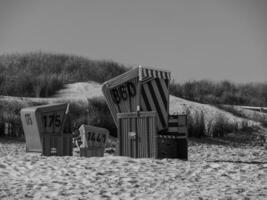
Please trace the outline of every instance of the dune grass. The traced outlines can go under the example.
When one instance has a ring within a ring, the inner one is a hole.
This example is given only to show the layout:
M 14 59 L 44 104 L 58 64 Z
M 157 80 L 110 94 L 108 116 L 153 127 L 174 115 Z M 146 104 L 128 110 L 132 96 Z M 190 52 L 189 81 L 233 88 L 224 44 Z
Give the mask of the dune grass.
M 267 106 L 267 82 L 263 83 L 251 83 L 241 84 L 233 83 L 229 81 L 223 81 L 217 82 L 206 80 L 202 80 L 198 81 L 190 81 L 180 84 L 173 81 L 170 86 L 170 93 L 175 96 L 183 98 L 189 100 L 201 103 L 217 105 L 220 104 L 238 105 L 255 106 Z
M 0 95 L 32 97 L 48 97 L 64 87 L 64 84 L 85 81 L 93 81 L 101 83 L 114 77 L 130 69 L 121 64 L 111 61 L 101 61 L 91 60 L 83 57 L 72 55 L 44 53 L 42 52 L 32 52 L 34 53 L 2 55 L 0 57 Z M 173 80 L 170 85 L 170 93 L 175 96 L 202 103 L 211 104 L 218 104 L 262 106 L 267 106 L 267 82 L 263 83 L 253 83 L 239 84 L 228 81 L 215 82 L 208 80 L 202 80 L 198 81 L 190 81 L 183 83 L 175 83 Z
M 36 53 L 4 55 L 0 56 L 0 95 L 30 97 L 48 97 L 52 95 L 58 90 L 63 88 L 64 84 L 76 82 L 89 81 L 93 81 L 101 83 L 126 71 L 126 67 L 115 62 L 111 61 L 100 61 L 90 60 L 86 58 L 72 55 L 58 54 L 54 54 L 39 52 L 34 52 Z
M 221 109 L 231 113 L 236 116 L 243 118 L 252 120 L 260 122 L 266 129 L 267 127 L 267 113 L 260 112 L 246 109 L 240 108 L 236 106 L 230 105 L 217 105 L 217 107 L 219 107 Z
M 188 136 L 191 137 L 199 138 L 204 137 L 222 137 L 228 134 L 228 133 L 232 133 L 237 131 L 244 130 L 248 127 L 248 124 L 244 122 L 241 127 L 236 124 L 231 122 L 222 114 L 217 115 L 215 118 L 211 118 L 207 121 L 205 121 L 203 111 L 197 111 L 193 113 L 188 109 L 187 108 L 186 112 L 188 119 Z
M 117 129 L 107 105 L 105 99 L 102 97 L 96 97 L 88 100 L 88 102 L 80 101 L 70 102 L 61 100 L 61 102 L 65 102 L 70 103 L 70 119 L 68 122 L 71 128 L 72 132 L 76 130 L 83 124 L 88 124 L 100 127 L 107 128 L 109 131 L 111 136 L 117 137 Z M 221 137 L 233 132 L 241 130 L 245 130 L 248 126 L 245 119 L 241 127 L 237 125 L 231 122 L 223 115 L 219 115 L 214 118 L 208 120 L 204 119 L 204 113 L 199 111 L 193 112 L 187 109 L 186 113 L 188 117 L 188 133 L 189 137 Z M 34 106 L 42 104 L 47 104 L 47 102 L 42 102 L 38 103 L 21 101 L 5 101 L 1 100 L 0 103 L 0 119 L 0 133 L 3 132 L 4 126 L 4 122 L 12 123 L 16 131 L 21 133 L 22 127 L 20 117 L 20 109 L 26 107 Z
M 85 81 L 94 81 L 101 83 L 122 73 L 129 69 L 122 65 L 111 61 L 96 61 L 74 55 L 54 54 L 39 52 L 34 53 L 6 55 L 0 56 L 0 95 L 5 95 L 27 97 L 48 97 L 64 87 L 64 84 Z M 203 103 L 212 104 L 237 104 L 242 105 L 267 106 L 267 83 L 257 84 L 235 84 L 228 81 L 216 82 L 203 80 L 201 81 L 193 81 L 180 84 L 172 82 L 170 86 L 170 92 L 172 95 Z M 112 136 L 116 136 L 116 128 L 106 103 L 103 98 L 88 99 L 88 104 L 78 101 L 70 104 L 71 122 L 72 129 L 77 129 L 82 123 L 108 128 Z M 205 124 L 203 112 L 192 113 L 188 110 L 187 112 L 189 120 L 188 128 L 190 137 L 217 136 L 222 136 L 227 133 L 239 129 L 235 124 L 231 124 L 223 115 L 219 115 Z M 0 133 L 3 133 L 4 122 L 11 122 L 18 130 L 22 130 L 19 113 L 21 108 L 43 104 L 48 102 L 37 103 L 31 102 L 22 102 L 0 100 Z
M 90 81 L 101 83 L 125 72 L 130 69 L 121 64 L 111 61 L 101 61 L 91 60 L 83 57 L 72 55 L 44 53 L 42 52 L 32 52 L 34 53 L 2 55 L 0 57 L 0 95 L 28 97 L 48 97 L 64 87 L 64 84 L 77 82 Z M 258 106 L 267 106 L 267 82 L 263 83 L 253 83 L 239 84 L 228 81 L 217 82 L 206 80 L 190 81 L 183 83 L 175 83 L 173 80 L 170 85 L 170 94 L 179 97 L 193 101 L 209 104 L 220 104 Z

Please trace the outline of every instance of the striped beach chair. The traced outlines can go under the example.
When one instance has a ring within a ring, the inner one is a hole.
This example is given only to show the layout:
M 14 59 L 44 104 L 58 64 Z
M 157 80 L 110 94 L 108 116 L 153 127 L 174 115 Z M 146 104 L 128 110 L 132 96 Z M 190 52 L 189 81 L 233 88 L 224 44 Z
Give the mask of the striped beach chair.
M 158 158 L 176 158 L 188 160 L 188 152 L 187 131 L 187 116 L 185 115 L 169 115 L 168 122 L 168 129 L 164 132 L 160 132 L 162 133 L 158 135 Z
M 167 135 L 172 135 L 181 138 L 187 138 L 187 115 L 169 115 L 168 122 L 168 130 Z

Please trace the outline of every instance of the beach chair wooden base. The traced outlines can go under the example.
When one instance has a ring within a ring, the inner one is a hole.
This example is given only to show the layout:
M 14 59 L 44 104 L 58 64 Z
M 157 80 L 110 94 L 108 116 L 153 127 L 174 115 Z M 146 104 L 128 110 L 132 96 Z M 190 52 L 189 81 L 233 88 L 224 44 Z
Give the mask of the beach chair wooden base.
M 42 142 L 43 146 L 42 151 L 42 155 L 47 156 L 72 156 L 72 134 L 53 135 L 47 134 L 45 134 L 44 133 Z
M 83 157 L 103 157 L 104 155 L 104 148 L 102 147 L 87 147 L 83 148 L 80 148 L 80 156 Z
M 188 160 L 188 143 L 186 138 L 175 137 L 175 136 L 159 135 L 158 138 L 158 157 L 159 159 L 168 158 L 176 158 L 186 160 Z

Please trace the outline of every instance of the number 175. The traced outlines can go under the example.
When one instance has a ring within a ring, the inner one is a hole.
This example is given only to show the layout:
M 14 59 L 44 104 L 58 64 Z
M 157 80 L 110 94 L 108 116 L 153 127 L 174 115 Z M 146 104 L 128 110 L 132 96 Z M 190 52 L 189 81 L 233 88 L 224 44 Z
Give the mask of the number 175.
M 47 115 L 43 116 L 44 124 L 45 127 L 50 127 L 54 126 L 59 127 L 61 124 L 60 115 L 52 114 L 51 115 Z

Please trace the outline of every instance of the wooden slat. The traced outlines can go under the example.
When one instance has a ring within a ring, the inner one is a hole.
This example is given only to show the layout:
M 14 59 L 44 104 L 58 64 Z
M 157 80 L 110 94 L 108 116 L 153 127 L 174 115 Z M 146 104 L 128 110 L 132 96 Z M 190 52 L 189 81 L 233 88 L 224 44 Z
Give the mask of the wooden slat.
M 121 154 L 119 155 L 126 156 L 134 157 L 136 158 L 155 157 L 156 153 L 156 144 L 155 140 L 156 136 L 156 126 L 155 122 L 156 116 L 156 112 L 140 112 L 139 115 L 136 113 L 124 113 L 118 114 L 118 118 L 119 126 L 118 132 L 120 144 Z M 134 140 L 129 137 L 129 132 L 136 132 L 136 136 Z M 124 121 L 124 123 L 121 122 Z

